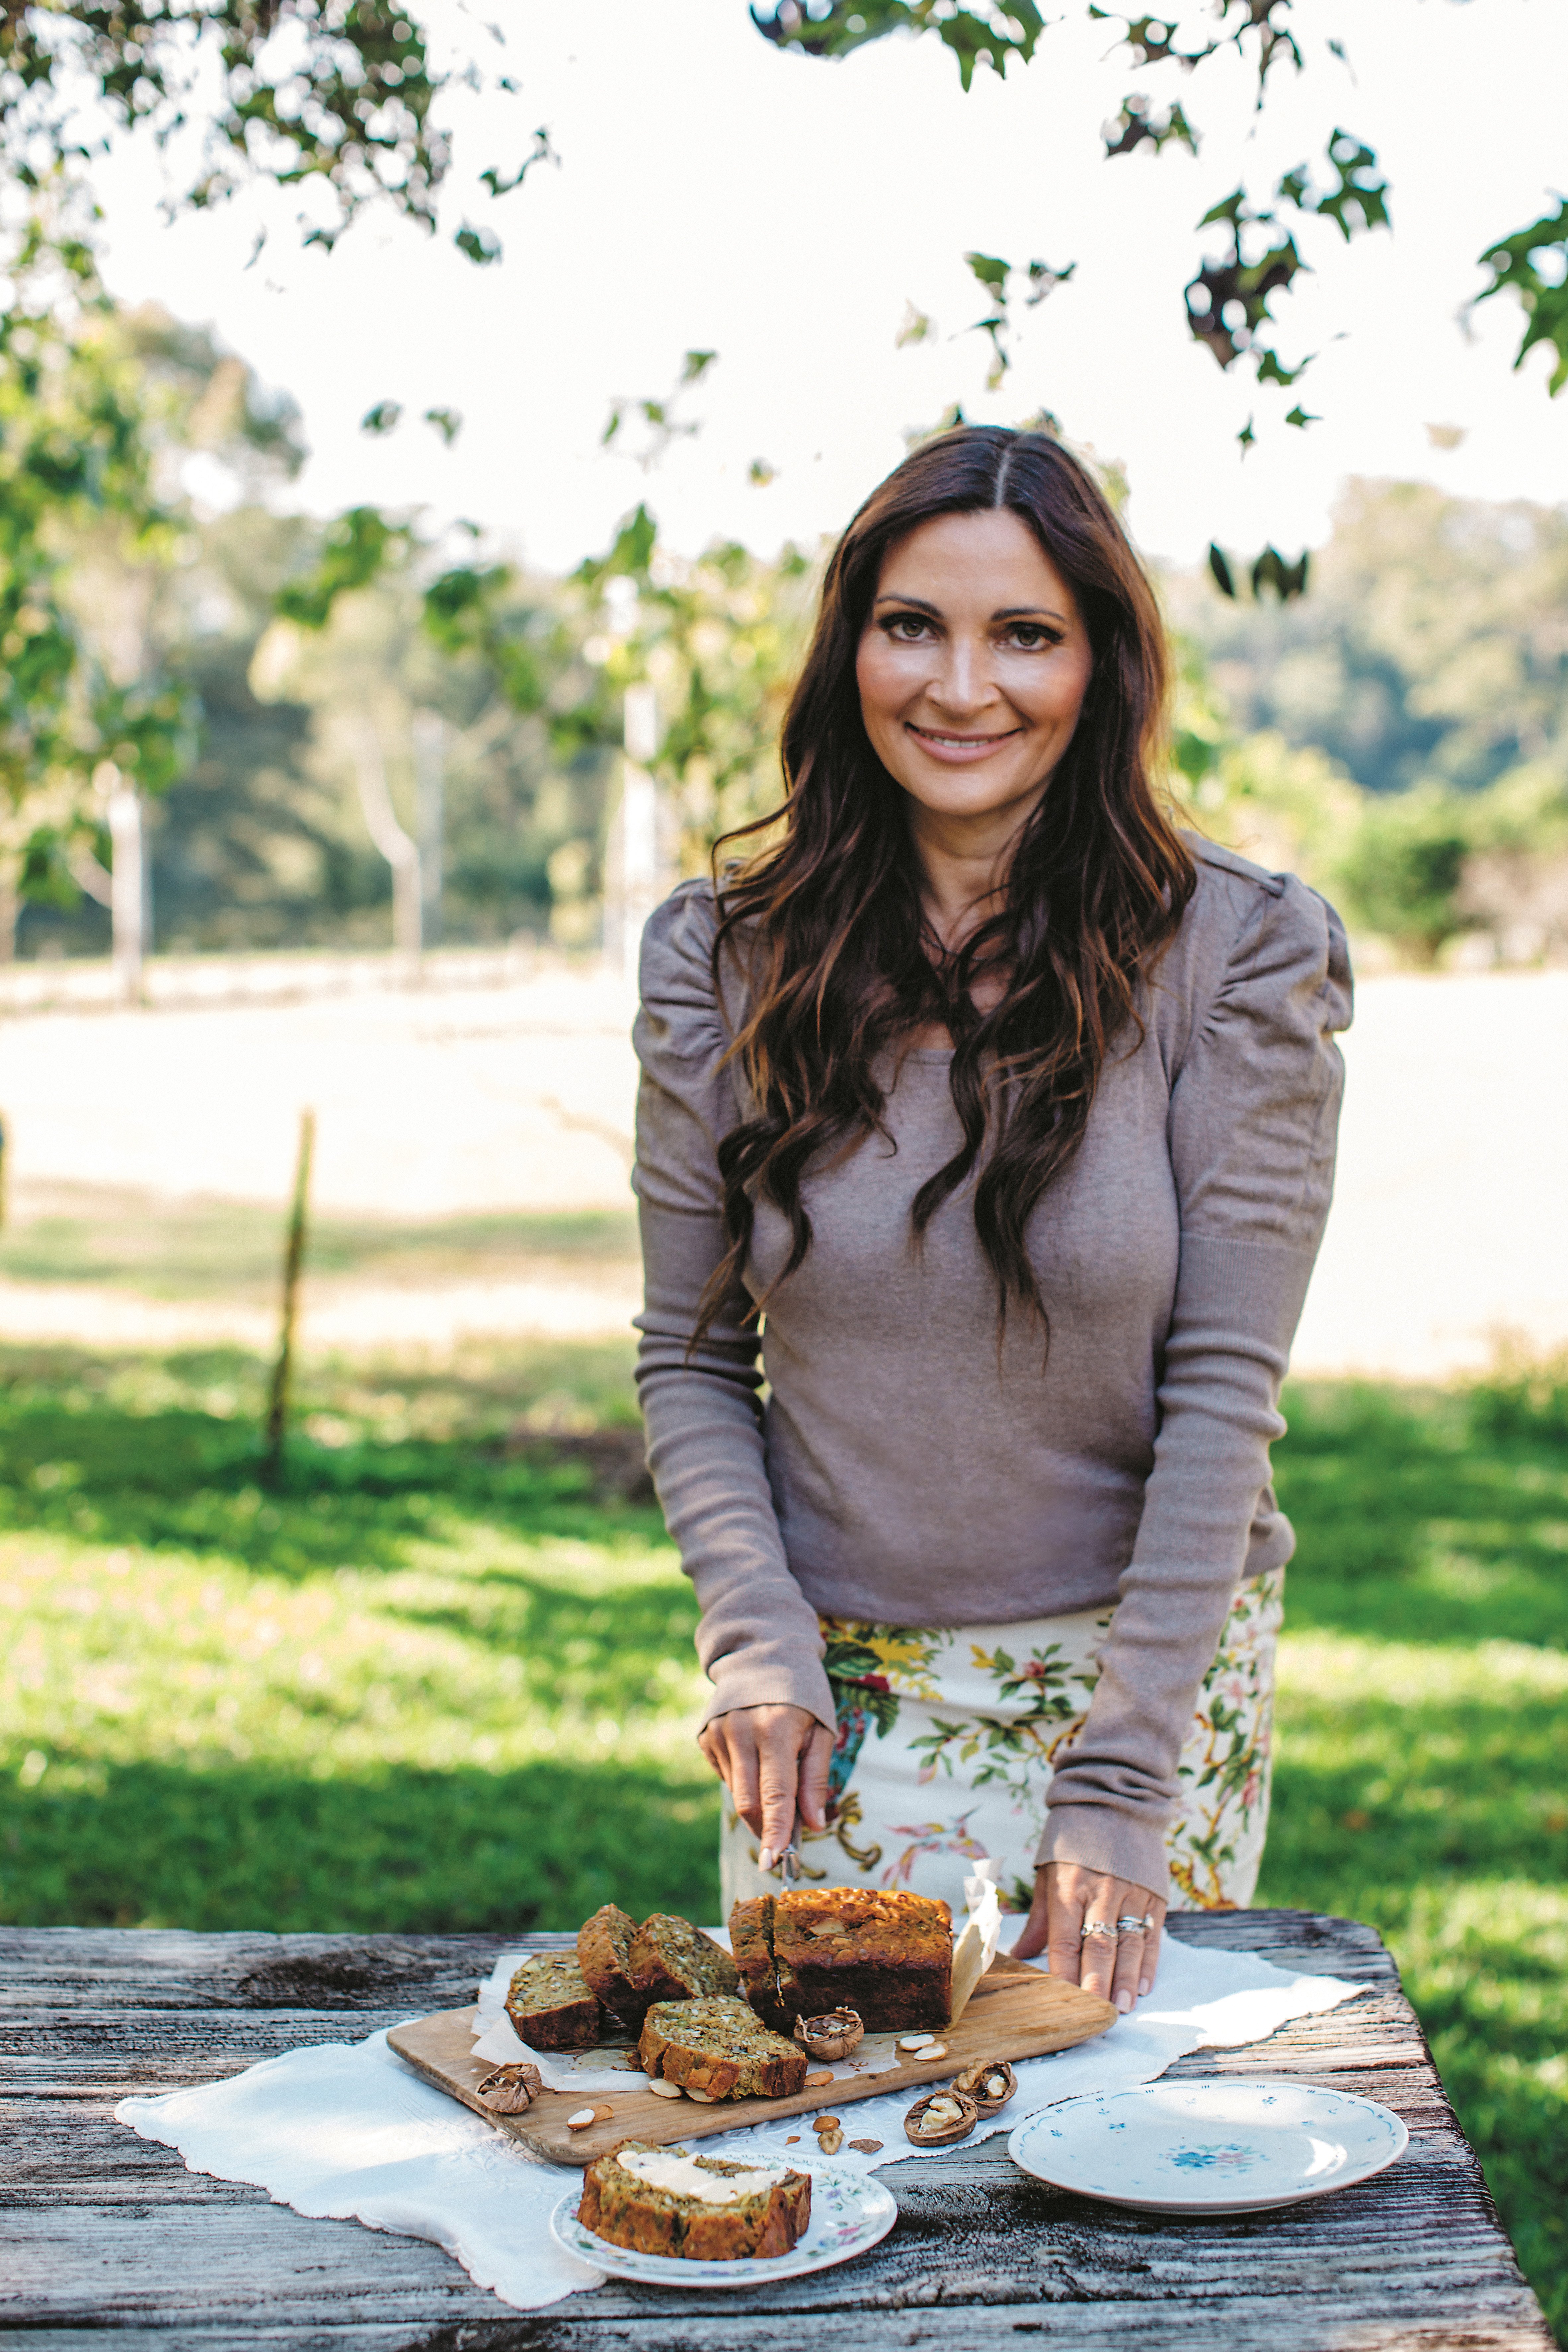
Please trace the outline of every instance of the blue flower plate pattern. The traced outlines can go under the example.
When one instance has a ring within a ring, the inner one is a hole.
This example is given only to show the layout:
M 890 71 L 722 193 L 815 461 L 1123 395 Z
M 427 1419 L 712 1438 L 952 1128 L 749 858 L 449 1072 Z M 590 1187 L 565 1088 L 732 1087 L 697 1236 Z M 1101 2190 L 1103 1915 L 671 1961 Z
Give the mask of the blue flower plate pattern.
M 1160 2081 L 1107 2094 L 1088 2094 L 1058 2103 L 1023 2120 L 1008 2137 L 1008 2152 L 1020 2168 L 1049 2184 L 1089 2197 L 1152 2212 L 1222 2214 L 1265 2210 L 1323 2196 L 1375 2176 L 1395 2161 L 1408 2144 L 1407 2128 L 1392 2110 L 1363 2097 L 1296 2081 L 1228 2077 Z
M 811 2172 L 812 2209 L 808 2230 L 787 2255 L 706 2263 L 644 2253 L 609 2244 L 582 2226 L 576 2218 L 581 2189 L 576 2185 L 561 2200 L 551 2215 L 552 2234 L 567 2252 L 614 2277 L 632 2283 L 691 2289 L 737 2289 L 803 2275 L 854 2259 L 886 2237 L 899 2216 L 893 2194 L 873 2177 L 815 2163 L 795 2168 Z

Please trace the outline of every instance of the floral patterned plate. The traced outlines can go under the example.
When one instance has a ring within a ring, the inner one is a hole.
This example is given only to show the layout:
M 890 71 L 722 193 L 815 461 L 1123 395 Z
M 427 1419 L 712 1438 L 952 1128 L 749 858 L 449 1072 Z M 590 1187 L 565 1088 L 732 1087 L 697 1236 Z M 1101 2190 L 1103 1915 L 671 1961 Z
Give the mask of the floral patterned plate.
M 1239 2213 L 1293 2204 L 1369 2179 L 1396 2160 L 1407 2146 L 1408 2131 L 1396 2115 L 1372 2100 L 1289 2079 L 1216 2078 L 1158 2081 L 1113 2093 L 1082 2095 L 1045 2109 L 1021 2122 L 1009 2136 L 1008 2152 L 1021 2168 L 1047 2183 L 1089 2197 L 1155 2212 Z
M 574 2185 L 551 2213 L 551 2229 L 557 2242 L 570 2253 L 620 2280 L 691 2290 L 740 2288 L 799 2276 L 856 2258 L 888 2235 L 898 2217 L 898 2206 L 890 2191 L 872 2177 L 816 2163 L 797 2168 L 812 2174 L 812 2209 L 809 2228 L 790 2252 L 779 2257 L 704 2262 L 644 2253 L 610 2244 L 581 2226 L 576 2217 L 581 2189 Z

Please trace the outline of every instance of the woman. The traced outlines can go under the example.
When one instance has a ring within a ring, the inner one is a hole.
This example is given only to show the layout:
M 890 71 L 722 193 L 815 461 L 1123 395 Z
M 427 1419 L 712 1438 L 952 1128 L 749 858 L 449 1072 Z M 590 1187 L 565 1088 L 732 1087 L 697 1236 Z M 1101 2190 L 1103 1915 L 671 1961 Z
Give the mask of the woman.
M 699 1740 L 731 1796 L 721 1847 L 726 1901 L 754 1887 L 800 1824 L 806 1874 L 956 1896 L 970 1856 L 990 1852 L 1028 1922 L 1016 1948 L 1130 2007 L 1152 1985 L 1170 1882 L 1203 1906 L 1249 1900 L 1266 1826 L 1273 1649 L 1291 1534 L 1268 1484 L 1279 1387 L 1329 1202 L 1350 976 L 1338 919 L 1310 890 L 1174 831 L 1155 797 L 1168 675 L 1152 588 L 1093 478 L 1047 436 L 964 427 L 918 448 L 861 508 L 828 567 L 816 633 L 783 732 L 784 818 L 750 862 L 679 889 L 648 923 L 643 951 L 637 1178 L 647 1281 L 638 1373 L 655 1482 L 702 1610 L 698 1651 L 715 1689 Z

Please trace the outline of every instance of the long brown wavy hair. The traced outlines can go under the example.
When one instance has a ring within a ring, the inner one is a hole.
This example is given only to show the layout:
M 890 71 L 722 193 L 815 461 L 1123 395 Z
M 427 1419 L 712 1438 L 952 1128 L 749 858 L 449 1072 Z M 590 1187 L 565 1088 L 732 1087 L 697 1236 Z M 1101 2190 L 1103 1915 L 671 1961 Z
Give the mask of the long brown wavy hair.
M 746 1011 L 730 1050 L 756 1110 L 718 1149 L 729 1251 L 703 1294 L 702 1330 L 746 1265 L 756 1202 L 766 1200 L 789 1220 L 793 1245 L 779 1283 L 799 1267 L 813 1240 L 801 1182 L 812 1160 L 886 1128 L 878 1060 L 934 1023 L 952 1035 L 951 1090 L 963 1134 L 961 1148 L 919 1191 L 911 1210 L 916 1246 L 937 1211 L 981 1167 L 972 1202 L 976 1233 L 996 1279 L 1001 1331 L 1013 1301 L 1049 1326 L 1025 1238 L 1030 1213 L 1080 1146 L 1107 1055 L 1124 1026 L 1139 1028 L 1135 984 L 1173 939 L 1194 885 L 1194 862 L 1151 785 L 1163 747 L 1168 683 L 1167 642 L 1152 587 L 1109 502 L 1087 468 L 1056 439 L 1039 432 L 963 426 L 921 445 L 873 492 L 851 522 L 826 571 L 814 637 L 782 731 L 785 806 L 721 841 L 713 856 L 720 919 L 712 954 L 716 985 L 728 954 L 742 972 Z M 997 509 L 1018 516 L 1074 593 L 1091 646 L 1092 673 L 1073 739 L 1016 844 L 1001 905 L 954 953 L 944 952 L 926 917 L 904 793 L 875 754 L 862 721 L 856 658 L 888 551 L 936 516 Z M 1005 974 L 1005 993 L 988 1013 L 975 1008 L 971 985 L 983 964 Z M 773 826 L 782 830 L 745 863 L 723 864 L 728 845 Z

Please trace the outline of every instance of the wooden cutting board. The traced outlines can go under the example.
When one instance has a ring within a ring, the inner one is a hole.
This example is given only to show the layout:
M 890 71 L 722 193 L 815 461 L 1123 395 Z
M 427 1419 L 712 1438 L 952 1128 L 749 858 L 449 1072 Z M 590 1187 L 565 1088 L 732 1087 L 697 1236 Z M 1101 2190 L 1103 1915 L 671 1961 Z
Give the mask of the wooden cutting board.
M 959 2023 L 942 2032 L 945 2056 L 934 2063 L 910 2062 L 874 2074 L 849 2076 L 786 2098 L 742 2098 L 707 2105 L 660 2098 L 628 2074 L 625 2093 L 542 2092 L 523 2115 L 498 2116 L 477 2097 L 477 2085 L 493 2064 L 471 2056 L 475 2008 L 441 2012 L 391 2030 L 388 2044 L 420 2074 L 520 2140 L 533 2153 L 552 2162 L 579 2167 L 632 2139 L 662 2146 L 793 2115 L 819 2112 L 870 2096 L 917 2091 L 977 2063 L 1033 2057 L 1069 2047 L 1104 2032 L 1119 2014 L 1111 2004 L 1031 1967 L 1000 1954 L 977 1987 Z M 584 2105 L 610 2106 L 611 2118 L 578 2131 L 567 2131 L 564 2118 Z

